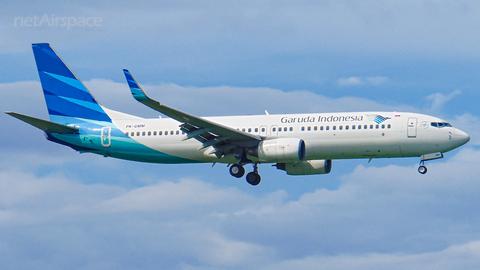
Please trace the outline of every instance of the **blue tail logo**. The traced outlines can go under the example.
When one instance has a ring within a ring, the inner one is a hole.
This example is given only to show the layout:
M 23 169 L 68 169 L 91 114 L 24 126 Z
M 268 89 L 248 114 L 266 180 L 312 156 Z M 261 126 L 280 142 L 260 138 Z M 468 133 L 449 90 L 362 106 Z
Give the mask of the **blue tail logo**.
M 110 118 L 88 90 L 47 42 L 32 45 L 38 71 L 51 121 L 63 124 L 75 122 L 79 119 L 111 122 Z

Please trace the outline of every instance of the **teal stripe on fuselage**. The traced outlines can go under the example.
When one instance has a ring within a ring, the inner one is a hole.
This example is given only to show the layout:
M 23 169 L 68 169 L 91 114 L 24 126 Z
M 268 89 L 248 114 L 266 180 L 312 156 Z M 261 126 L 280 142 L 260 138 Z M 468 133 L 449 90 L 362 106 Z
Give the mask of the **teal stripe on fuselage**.
M 105 156 L 128 160 L 144 162 L 172 164 L 187 163 L 198 163 L 199 161 L 187 159 L 163 153 L 139 143 L 131 138 L 124 135 L 124 133 L 116 128 L 111 128 L 110 143 L 110 147 L 105 147 L 102 145 L 101 126 L 94 124 L 89 125 L 94 128 L 87 128 L 87 125 L 82 125 L 79 131 L 79 134 L 48 134 L 49 140 L 69 146 L 76 150 L 83 152 L 89 152 Z

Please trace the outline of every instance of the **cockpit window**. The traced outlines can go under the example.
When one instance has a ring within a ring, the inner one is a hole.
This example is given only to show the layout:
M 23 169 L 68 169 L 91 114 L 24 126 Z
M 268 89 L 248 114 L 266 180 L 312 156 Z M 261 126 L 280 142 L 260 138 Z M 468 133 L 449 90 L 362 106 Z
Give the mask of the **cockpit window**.
M 431 122 L 431 126 L 439 128 L 448 127 L 452 127 L 451 124 L 450 124 L 446 122 Z

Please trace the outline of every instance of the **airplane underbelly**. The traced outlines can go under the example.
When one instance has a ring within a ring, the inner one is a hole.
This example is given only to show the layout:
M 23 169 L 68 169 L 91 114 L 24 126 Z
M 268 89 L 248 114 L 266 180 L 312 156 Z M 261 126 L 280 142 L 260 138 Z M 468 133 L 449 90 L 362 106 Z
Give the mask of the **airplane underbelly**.
M 401 157 L 402 155 L 399 143 L 386 142 L 386 140 L 382 141 L 350 139 L 340 139 L 338 140 L 329 140 L 331 141 L 324 140 L 311 143 L 307 143 L 306 156 L 307 159 L 339 159 L 362 158 L 374 158 L 397 157 Z

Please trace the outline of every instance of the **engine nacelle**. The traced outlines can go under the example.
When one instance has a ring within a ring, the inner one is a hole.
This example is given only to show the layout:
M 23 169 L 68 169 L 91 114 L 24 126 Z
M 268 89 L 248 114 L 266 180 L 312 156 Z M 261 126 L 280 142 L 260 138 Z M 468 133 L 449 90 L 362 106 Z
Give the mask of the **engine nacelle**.
M 302 139 L 294 138 L 276 138 L 278 139 L 263 140 L 258 146 L 253 153 L 249 153 L 259 158 L 260 161 L 267 162 L 291 162 L 302 161 L 305 157 L 305 143 Z
M 286 171 L 288 175 L 305 175 L 322 174 L 326 174 L 330 173 L 332 165 L 332 160 L 310 160 L 308 161 L 303 161 L 288 163 L 277 163 L 276 165 L 277 169 Z

